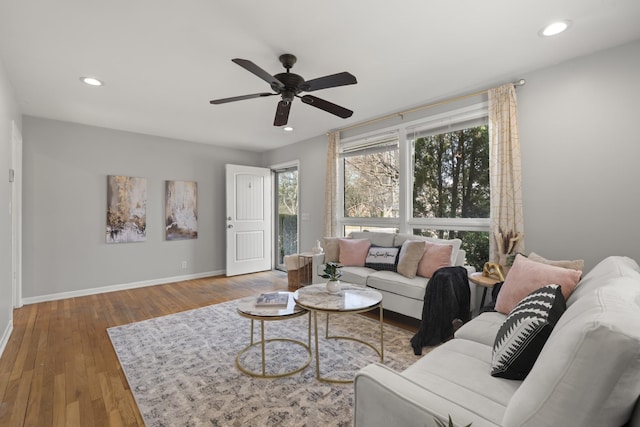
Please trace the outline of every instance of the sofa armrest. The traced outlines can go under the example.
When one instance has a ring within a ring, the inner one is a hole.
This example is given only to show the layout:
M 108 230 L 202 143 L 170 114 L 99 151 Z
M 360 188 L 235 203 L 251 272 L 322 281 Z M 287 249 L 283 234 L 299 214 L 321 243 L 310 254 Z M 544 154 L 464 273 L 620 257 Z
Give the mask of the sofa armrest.
M 396 425 L 406 427 L 437 427 L 434 417 L 447 422 L 449 415 L 456 426 L 465 426 L 472 422 L 472 427 L 497 427 L 495 423 L 480 417 L 452 400 L 439 396 L 436 391 L 429 390 L 381 364 L 370 364 L 356 373 L 354 384 L 354 427 L 371 427 Z

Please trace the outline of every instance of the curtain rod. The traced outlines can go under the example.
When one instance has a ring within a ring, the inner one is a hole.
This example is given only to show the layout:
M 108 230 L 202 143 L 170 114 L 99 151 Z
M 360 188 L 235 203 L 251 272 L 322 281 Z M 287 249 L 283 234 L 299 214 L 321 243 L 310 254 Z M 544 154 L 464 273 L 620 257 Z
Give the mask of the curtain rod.
M 374 119 L 359 123 L 336 130 L 338 132 L 343 132 L 371 124 L 397 117 L 401 117 L 408 114 L 446 104 L 480 95 L 488 92 L 488 88 L 483 90 L 468 94 L 459 96 L 442 101 L 437 102 L 390 114 Z M 526 82 L 524 78 L 512 83 L 514 87 L 524 86 Z

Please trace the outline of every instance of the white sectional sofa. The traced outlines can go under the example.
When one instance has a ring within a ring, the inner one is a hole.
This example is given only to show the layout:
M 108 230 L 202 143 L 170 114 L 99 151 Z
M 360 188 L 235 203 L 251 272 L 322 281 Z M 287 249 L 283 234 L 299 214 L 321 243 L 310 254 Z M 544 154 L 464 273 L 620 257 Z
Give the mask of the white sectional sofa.
M 368 286 L 377 290 L 383 294 L 383 308 L 421 320 L 425 293 L 430 278 L 419 276 L 409 278 L 392 271 L 381 271 L 362 266 L 344 266 L 341 281 Z M 372 245 L 383 247 L 401 247 L 406 240 L 422 240 L 439 245 L 452 245 L 451 265 L 460 266 L 465 266 L 465 251 L 460 248 L 462 242 L 458 239 L 445 240 L 401 233 L 365 232 L 352 232 L 348 238 L 355 239 L 368 239 Z M 322 240 L 326 253 L 315 256 L 313 260 L 313 270 L 316 274 L 313 283 L 321 283 L 327 280 L 320 277 L 324 268 L 324 263 L 328 261 L 338 261 L 338 259 L 328 259 L 337 256 L 328 249 L 332 243 L 326 238 Z M 476 297 L 475 285 L 470 283 L 471 297 L 471 310 L 474 309 Z M 466 266 L 469 274 L 475 271 L 474 267 Z
M 584 276 L 566 301 L 566 310 L 559 318 L 526 378 L 521 380 L 492 377 L 492 351 L 496 335 L 507 316 L 497 312 L 486 312 L 473 319 L 456 332 L 455 338 L 435 348 L 403 372 L 396 372 L 381 364 L 372 364 L 359 371 L 355 379 L 354 423 L 356 427 L 370 427 L 396 425 L 406 427 L 436 426 L 434 416 L 445 421 L 449 415 L 457 427 L 472 423 L 472 427 L 498 426 L 511 427 L 590 427 L 640 426 L 640 286 L 640 268 L 634 260 L 624 257 L 610 257 L 605 259 Z

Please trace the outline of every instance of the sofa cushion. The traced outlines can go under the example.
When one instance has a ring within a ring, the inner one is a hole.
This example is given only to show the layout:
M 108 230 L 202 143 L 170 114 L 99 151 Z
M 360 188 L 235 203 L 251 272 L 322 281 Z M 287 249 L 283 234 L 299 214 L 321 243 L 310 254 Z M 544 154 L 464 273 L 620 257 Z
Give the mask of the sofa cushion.
M 397 271 L 398 258 L 399 258 L 400 247 L 386 247 L 371 245 L 368 250 L 365 260 L 365 266 L 376 270 Z
M 460 239 L 442 239 L 434 238 L 423 236 L 404 233 L 400 233 L 395 235 L 395 240 L 393 245 L 397 246 L 401 246 L 407 240 L 419 240 L 429 242 L 436 244 L 444 244 L 452 246 L 451 259 L 451 265 L 455 265 L 458 257 L 458 253 L 460 250 L 462 242 Z
M 493 347 L 491 375 L 503 378 L 521 380 L 527 376 L 559 318 L 566 309 L 566 304 L 560 286 L 555 284 L 546 286 L 534 291 L 522 300 L 510 313 L 497 333 Z
M 339 262 L 339 239 L 341 238 L 335 237 L 325 237 L 323 238 L 324 260 L 325 263 L 330 262 Z
M 363 267 L 351 266 L 347 266 L 342 268 L 342 273 L 344 274 L 340 277 L 341 282 L 351 283 L 361 285 L 366 285 L 368 277 L 373 273 L 377 272 L 371 268 Z
M 466 323 L 459 329 L 455 333 L 455 338 L 459 338 L 477 342 L 489 346 L 493 346 L 498 331 L 504 322 L 507 316 L 504 314 L 493 311 L 491 312 L 485 312 L 480 314 L 471 321 Z
M 339 258 L 339 263 L 345 266 L 364 266 L 368 250 L 371 244 L 369 240 L 365 239 L 354 239 L 342 238 L 338 240 L 340 249 Z
M 507 314 L 526 296 L 533 291 L 549 284 L 559 284 L 562 288 L 562 292 L 566 300 L 574 289 L 580 279 L 581 273 L 580 271 L 553 266 L 532 261 L 519 254 L 515 258 L 513 265 L 509 270 L 502 286 L 496 300 L 495 310 L 502 313 Z
M 451 266 L 451 256 L 452 246 L 447 244 L 437 244 L 430 242 L 425 242 L 425 251 L 418 265 L 417 272 L 417 276 L 428 277 L 428 278 L 432 277 L 436 270 L 445 267 Z
M 618 277 L 632 277 L 640 282 L 640 267 L 635 260 L 627 257 L 617 256 L 610 256 L 601 261 L 593 268 L 581 279 L 576 288 L 567 301 L 567 306 L 571 306 L 576 301 L 583 296 L 588 294 L 601 287 L 610 286 Z
M 394 242 L 396 234 L 395 233 L 379 232 L 375 232 L 364 231 L 360 232 L 352 232 L 349 234 L 349 238 L 356 239 L 366 239 L 370 241 L 372 245 L 382 246 L 384 247 L 401 246 L 401 244 L 395 244 Z
M 553 260 L 547 259 L 539 255 L 532 251 L 527 258 L 533 261 L 540 262 L 546 264 L 553 265 L 559 267 L 582 271 L 584 270 L 584 259 L 570 260 Z
M 366 282 L 367 286 L 418 300 L 423 301 L 428 282 L 427 278 L 417 276 L 413 279 L 407 278 L 397 273 L 386 271 L 372 271 Z
M 444 398 L 461 405 L 481 417 L 490 420 L 496 425 L 500 425 L 505 409 L 509 403 L 510 399 L 521 383 L 520 381 L 511 381 L 493 377 L 488 374 L 491 363 L 491 347 L 471 341 L 460 339 L 453 339 L 435 348 L 406 369 L 401 375 Z M 432 425 L 425 420 L 425 425 Z
M 407 240 L 402 245 L 400 252 L 398 261 L 397 272 L 408 278 L 412 279 L 416 276 L 418 265 L 424 254 L 426 242 L 414 240 Z
M 539 427 L 550 426 L 621 426 L 629 419 L 640 392 L 640 287 L 637 278 L 619 277 L 609 286 L 603 287 L 583 296 L 569 306 L 557 324 L 529 375 L 514 395 L 505 413 L 503 425 Z

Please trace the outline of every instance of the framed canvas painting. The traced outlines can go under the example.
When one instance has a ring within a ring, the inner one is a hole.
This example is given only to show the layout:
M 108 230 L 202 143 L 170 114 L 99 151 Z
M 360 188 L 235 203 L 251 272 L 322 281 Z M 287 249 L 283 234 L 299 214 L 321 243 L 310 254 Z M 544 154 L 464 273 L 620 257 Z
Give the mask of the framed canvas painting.
M 146 178 L 113 175 L 109 175 L 107 187 L 107 214 L 106 243 L 113 243 L 140 242 L 146 240 L 146 219 L 147 187 Z
M 197 182 L 193 181 L 166 181 L 165 214 L 165 236 L 166 240 L 173 240 L 196 239 L 198 235 L 197 206 Z

